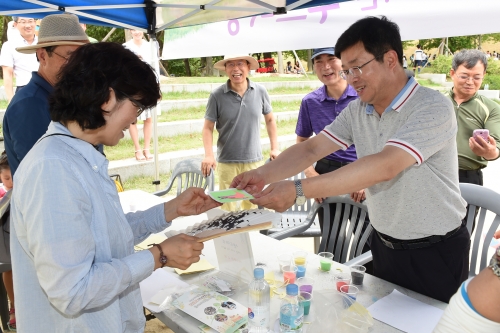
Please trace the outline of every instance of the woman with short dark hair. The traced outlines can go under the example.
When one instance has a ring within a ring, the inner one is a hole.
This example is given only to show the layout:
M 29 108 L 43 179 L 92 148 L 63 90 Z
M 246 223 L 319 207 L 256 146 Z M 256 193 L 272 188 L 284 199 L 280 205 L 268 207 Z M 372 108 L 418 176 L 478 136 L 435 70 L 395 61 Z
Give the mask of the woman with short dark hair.
M 161 95 L 157 79 L 151 67 L 120 45 L 109 42 L 84 45 L 75 51 L 61 73 L 50 102 L 52 120 L 46 133 L 24 158 L 16 173 L 16 186 L 11 203 L 11 247 L 16 297 L 17 328 L 24 332 L 143 332 L 145 322 L 138 284 L 156 269 L 166 265 L 183 269 L 198 261 L 203 245 L 195 237 L 180 235 L 168 239 L 146 250 L 134 252 L 134 246 L 152 234 L 164 230 L 176 216 L 199 214 L 218 205 L 206 195 L 201 188 L 189 189 L 171 201 L 153 207 L 145 211 L 123 214 L 115 184 L 108 175 L 108 160 L 94 147 L 99 144 L 114 146 L 124 137 L 123 133 L 144 109 L 156 104 Z

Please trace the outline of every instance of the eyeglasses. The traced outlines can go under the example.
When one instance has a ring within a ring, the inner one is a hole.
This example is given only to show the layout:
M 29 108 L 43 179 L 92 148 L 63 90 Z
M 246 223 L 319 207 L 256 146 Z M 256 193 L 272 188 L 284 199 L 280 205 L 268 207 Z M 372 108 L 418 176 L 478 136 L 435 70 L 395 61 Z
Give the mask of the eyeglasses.
M 137 117 L 138 117 L 148 108 L 132 97 L 125 93 L 121 91 L 114 89 L 124 95 L 127 98 L 136 106 L 138 107 L 137 113 Z
M 457 75 L 457 76 L 459 80 L 467 82 L 470 79 L 476 82 L 480 82 L 484 77 L 472 77 L 464 75 Z
M 371 62 L 381 56 L 377 56 L 365 63 L 360 66 L 356 66 L 348 69 L 349 70 L 343 70 L 339 71 L 339 75 L 344 79 L 346 80 L 351 79 L 355 77 L 358 77 L 363 74 L 361 68 L 365 66 Z
M 64 62 L 68 62 L 69 61 L 69 57 L 66 57 L 54 51 L 51 52 L 62 58 L 66 61 Z
M 235 63 L 233 62 L 227 62 L 225 65 L 225 67 L 230 69 L 234 69 L 235 67 L 242 68 L 246 67 L 249 64 L 245 61 L 239 61 Z

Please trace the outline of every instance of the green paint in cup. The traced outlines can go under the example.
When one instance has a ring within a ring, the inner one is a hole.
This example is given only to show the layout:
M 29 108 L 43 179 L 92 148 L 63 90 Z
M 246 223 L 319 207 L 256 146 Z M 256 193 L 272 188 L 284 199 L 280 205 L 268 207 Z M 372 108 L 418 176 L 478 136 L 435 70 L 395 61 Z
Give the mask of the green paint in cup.
M 320 266 L 322 271 L 330 271 L 331 269 L 332 262 L 329 260 L 321 260 L 320 262 Z

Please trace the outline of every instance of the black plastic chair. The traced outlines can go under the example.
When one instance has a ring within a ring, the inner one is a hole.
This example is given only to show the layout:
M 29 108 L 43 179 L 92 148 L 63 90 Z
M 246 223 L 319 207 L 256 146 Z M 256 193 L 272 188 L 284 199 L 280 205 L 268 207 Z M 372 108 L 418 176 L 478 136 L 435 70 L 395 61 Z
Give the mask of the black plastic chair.
M 362 203 L 357 203 L 352 200 L 349 195 L 345 195 L 326 198 L 321 204 L 315 202 L 306 218 L 306 222 L 295 227 L 270 235 L 270 237 L 280 240 L 298 235 L 308 229 L 313 223 L 319 209 L 324 209 L 324 221 L 330 221 L 330 214 L 334 214 L 333 223 L 324 225 L 321 241 L 319 248 L 319 252 L 330 252 L 334 254 L 333 260 L 341 263 L 345 263 L 350 260 L 361 255 L 364 247 L 373 229 L 370 223 L 365 224 L 367 222 L 368 214 L 366 205 Z M 336 203 L 335 213 L 330 211 L 330 204 Z

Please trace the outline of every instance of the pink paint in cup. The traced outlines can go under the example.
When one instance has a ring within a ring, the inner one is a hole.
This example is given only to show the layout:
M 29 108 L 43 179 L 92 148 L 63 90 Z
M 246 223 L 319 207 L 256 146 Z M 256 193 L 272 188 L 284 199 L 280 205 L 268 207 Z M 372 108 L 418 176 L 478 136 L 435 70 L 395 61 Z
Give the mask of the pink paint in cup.
M 337 273 L 334 278 L 336 285 L 337 290 L 340 291 L 342 286 L 349 285 L 351 280 L 351 275 L 348 273 Z
M 286 265 L 282 267 L 283 271 L 283 274 L 284 282 L 290 284 L 291 284 L 295 283 L 296 277 L 297 267 L 293 265 Z

